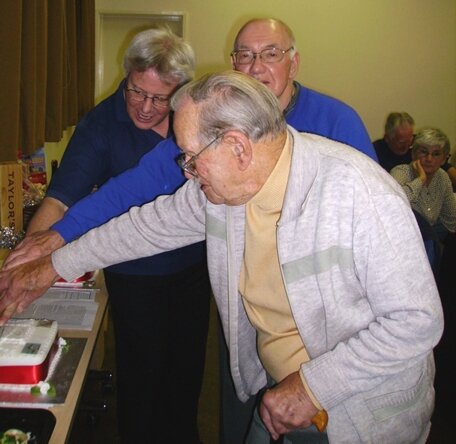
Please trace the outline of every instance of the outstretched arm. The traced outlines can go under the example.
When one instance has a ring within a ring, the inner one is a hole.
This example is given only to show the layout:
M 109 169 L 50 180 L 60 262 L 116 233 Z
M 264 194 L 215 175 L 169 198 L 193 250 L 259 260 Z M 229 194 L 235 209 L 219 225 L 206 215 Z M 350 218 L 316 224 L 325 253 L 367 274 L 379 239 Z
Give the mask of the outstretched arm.
M 176 144 L 170 139 L 166 139 L 142 157 L 136 166 L 109 180 L 97 191 L 85 197 L 69 208 L 63 219 L 52 226 L 63 238 L 67 242 L 74 240 L 91 229 L 101 225 L 113 218 L 122 214 L 134 206 L 138 206 L 153 200 L 160 195 L 174 193 L 186 180 L 175 160 L 180 151 Z
M 63 217 L 67 209 L 66 205 L 56 199 L 47 196 L 42 202 L 32 219 L 27 229 L 27 234 L 24 240 L 18 244 L 14 250 L 10 252 L 3 264 L 3 270 L 9 270 L 14 267 L 21 264 L 47 255 L 56 249 L 64 245 L 64 239 L 55 231 L 48 230 L 51 225 Z
M 138 165 L 111 179 L 98 190 L 82 199 L 68 209 L 58 200 L 50 197 L 45 198 L 37 213 L 32 220 L 26 239 L 9 255 L 4 264 L 5 269 L 9 269 L 14 266 L 46 255 L 90 230 L 127 211 L 133 206 L 141 205 L 154 199 L 159 195 L 172 193 L 186 181 L 175 159 L 180 150 L 171 139 L 167 139 L 143 156 Z M 52 231 L 39 233 L 36 231 L 48 229 L 53 222 Z
M 68 207 L 60 201 L 54 198 L 50 197 L 45 197 L 31 220 L 27 229 L 27 236 L 36 232 L 49 229 L 54 223 L 58 221 L 63 218 L 66 211 L 67 211 Z
M 51 253 L 65 244 L 64 240 L 59 233 L 53 230 L 48 230 L 46 231 L 39 231 L 27 236 L 5 260 L 2 270 L 7 271 L 19 265 L 45 256 Z
M 4 324 L 15 312 L 21 313 L 31 302 L 39 297 L 58 279 L 58 275 L 52 264 L 50 255 L 44 257 L 19 266 L 7 271 L 0 271 L 0 326 Z

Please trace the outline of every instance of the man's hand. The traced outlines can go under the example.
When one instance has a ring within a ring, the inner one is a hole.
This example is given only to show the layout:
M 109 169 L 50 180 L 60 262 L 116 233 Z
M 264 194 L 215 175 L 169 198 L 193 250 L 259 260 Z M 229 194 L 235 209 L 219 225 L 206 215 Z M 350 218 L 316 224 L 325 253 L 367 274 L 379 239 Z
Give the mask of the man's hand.
M 65 244 L 64 240 L 59 233 L 53 230 L 47 230 L 45 231 L 40 231 L 26 236 L 7 257 L 3 265 L 2 271 L 10 270 L 19 265 L 48 255 Z
M 311 420 L 318 411 L 305 389 L 298 371 L 286 377 L 283 381 L 271 389 L 267 390 L 264 394 L 260 406 L 260 416 L 273 439 L 277 440 L 280 435 L 288 433 L 294 430 L 308 427 L 312 424 Z
M 52 264 L 50 254 L 48 256 L 29 262 L 6 271 L 0 271 L 0 326 L 4 325 L 7 320 L 13 316 L 15 312 L 21 312 L 34 300 L 43 294 L 59 277 Z

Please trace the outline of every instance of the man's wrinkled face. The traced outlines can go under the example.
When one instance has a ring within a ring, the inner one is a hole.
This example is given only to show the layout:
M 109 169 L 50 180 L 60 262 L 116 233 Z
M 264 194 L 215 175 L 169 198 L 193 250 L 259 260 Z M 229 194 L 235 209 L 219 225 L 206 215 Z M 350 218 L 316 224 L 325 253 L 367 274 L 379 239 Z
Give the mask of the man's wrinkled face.
M 284 110 L 290 101 L 293 91 L 293 86 L 292 82 L 297 74 L 299 62 L 299 55 L 295 54 L 291 57 L 291 51 L 286 53 L 281 61 L 274 63 L 265 63 L 258 54 L 250 64 L 237 64 L 232 60 L 234 69 L 248 74 L 267 86 L 276 96 L 279 100 L 281 108 Z M 274 22 L 264 21 L 259 21 L 248 24 L 239 34 L 236 41 L 234 50 L 250 50 L 255 53 L 259 53 L 263 50 L 269 48 L 275 48 L 283 50 L 288 50 L 292 44 L 288 35 L 281 25 Z
M 125 96 L 127 113 L 134 123 L 137 128 L 145 130 L 156 130 L 168 117 L 170 110 L 167 101 L 179 86 L 177 82 L 166 83 L 161 80 L 154 69 L 149 69 L 143 72 L 132 71 L 127 78 L 126 88 L 133 90 L 131 91 L 125 90 Z M 163 102 L 167 105 L 164 106 L 159 102 Z M 144 94 L 149 97 L 144 99 Z M 154 101 L 160 104 L 157 106 Z M 151 99 L 155 97 L 159 99 Z
M 194 174 L 185 173 L 186 178 L 198 181 L 202 190 L 210 202 L 214 204 L 240 205 L 240 191 L 241 187 L 237 178 L 237 166 L 229 144 L 225 143 L 223 133 L 208 146 L 203 145 L 198 137 L 198 106 L 186 97 L 175 112 L 173 120 L 173 126 L 177 143 L 185 155 L 184 159 L 188 162 L 194 156 L 199 155 L 192 163 Z
M 410 149 L 413 142 L 413 127 L 409 125 L 403 125 L 396 128 L 392 135 L 385 135 L 385 139 L 391 151 L 398 155 L 405 155 Z

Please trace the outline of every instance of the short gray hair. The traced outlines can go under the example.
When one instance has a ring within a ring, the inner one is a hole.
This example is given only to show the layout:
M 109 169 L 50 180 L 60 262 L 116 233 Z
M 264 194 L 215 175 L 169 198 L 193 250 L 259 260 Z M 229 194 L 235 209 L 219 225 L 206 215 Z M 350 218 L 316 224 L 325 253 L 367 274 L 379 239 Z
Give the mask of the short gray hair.
M 404 125 L 408 125 L 414 127 L 415 123 L 414 119 L 406 112 L 391 112 L 387 117 L 385 125 L 385 134 L 391 135 L 395 132 L 396 128 Z
M 181 85 L 189 81 L 193 78 L 195 67 L 195 59 L 194 52 L 189 43 L 173 33 L 169 28 L 153 28 L 141 32 L 136 35 L 131 42 L 125 53 L 123 65 L 126 75 L 133 71 L 143 72 L 152 68 L 156 71 L 160 78 L 164 82 L 176 82 Z
M 413 151 L 414 151 L 421 147 L 437 147 L 443 150 L 448 157 L 450 150 L 450 143 L 449 139 L 440 129 L 434 128 L 422 128 L 416 135 L 414 139 L 412 147 Z
M 184 98 L 188 97 L 199 106 L 198 115 L 198 131 L 201 143 L 207 143 L 214 138 L 229 130 L 236 130 L 241 132 L 254 142 L 268 136 L 272 138 L 286 130 L 286 123 L 276 97 L 267 87 L 244 73 L 233 71 L 227 71 L 220 73 L 208 74 L 199 79 L 185 85 L 174 94 L 171 100 L 171 108 L 177 111 Z

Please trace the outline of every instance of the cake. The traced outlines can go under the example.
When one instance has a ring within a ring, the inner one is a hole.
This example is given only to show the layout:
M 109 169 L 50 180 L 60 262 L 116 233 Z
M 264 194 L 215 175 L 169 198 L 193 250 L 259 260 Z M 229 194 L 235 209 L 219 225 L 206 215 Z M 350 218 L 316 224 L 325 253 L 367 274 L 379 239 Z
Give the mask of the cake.
M 29 385 L 33 385 L 39 382 L 47 379 L 52 360 L 58 349 L 57 333 L 58 329 L 57 322 L 55 321 L 43 319 L 11 319 L 2 327 L 0 327 L 0 384 Z

